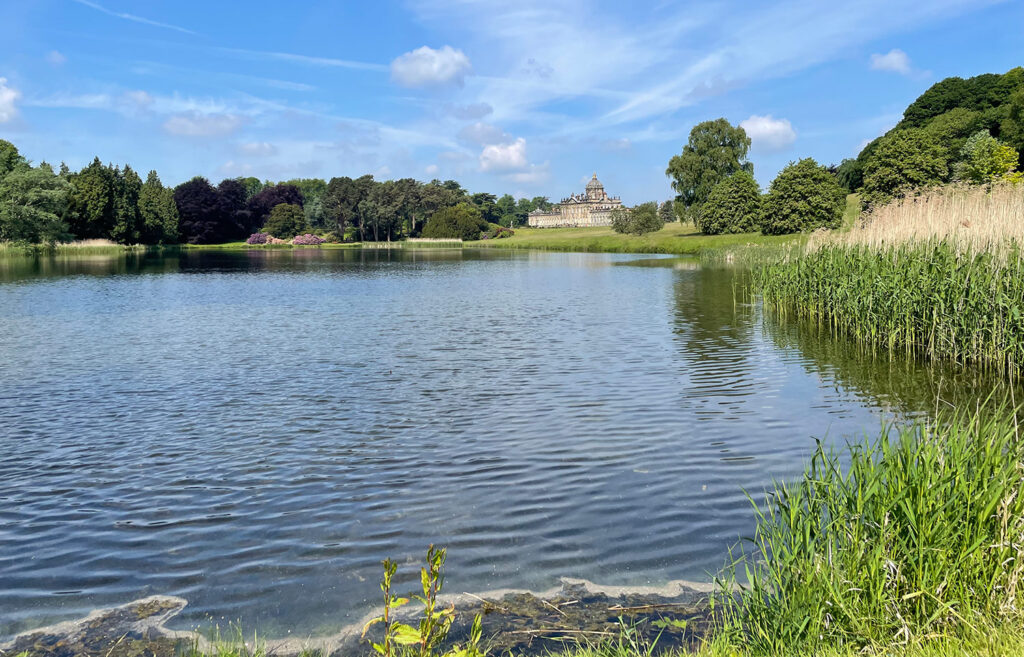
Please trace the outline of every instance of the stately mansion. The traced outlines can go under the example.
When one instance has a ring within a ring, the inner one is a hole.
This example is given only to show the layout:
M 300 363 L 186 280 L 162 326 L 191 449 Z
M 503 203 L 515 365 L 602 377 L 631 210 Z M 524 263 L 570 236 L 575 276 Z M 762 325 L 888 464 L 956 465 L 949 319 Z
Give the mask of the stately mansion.
M 603 184 L 597 179 L 596 172 L 586 186 L 585 193 L 572 195 L 564 199 L 548 213 L 537 209 L 528 215 L 528 227 L 568 227 L 607 226 L 611 225 L 611 214 L 613 210 L 623 207 L 620 198 L 607 196 Z

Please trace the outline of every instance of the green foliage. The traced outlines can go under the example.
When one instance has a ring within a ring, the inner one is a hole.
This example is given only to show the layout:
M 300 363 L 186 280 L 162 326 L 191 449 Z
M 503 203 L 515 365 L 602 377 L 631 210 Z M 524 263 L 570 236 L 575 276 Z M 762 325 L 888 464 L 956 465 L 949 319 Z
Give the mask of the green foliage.
M 676 217 L 674 207 L 674 201 L 669 200 L 663 202 L 658 209 L 659 218 L 660 218 L 663 224 L 676 221 Z
M 1016 172 L 1019 157 L 1016 150 L 994 138 L 983 129 L 967 139 L 961 151 L 961 159 L 955 166 L 955 177 L 959 180 L 981 184 L 1002 180 L 1013 182 L 1019 182 L 1022 176 Z
M 67 215 L 67 219 L 71 232 L 79 239 L 108 238 L 114 225 L 115 197 L 118 183 L 117 176 L 112 167 L 105 166 L 96 157 L 90 164 L 79 172 L 70 176 L 70 181 L 72 186 Z
M 914 245 L 882 249 L 848 246 L 825 246 L 799 257 L 764 266 L 755 271 L 755 285 L 763 295 L 766 305 L 780 314 L 814 321 L 836 332 L 846 334 L 869 349 L 881 349 L 960 363 L 972 363 L 977 367 L 1015 376 L 1024 364 L 1024 257 L 1017 248 L 997 257 L 989 253 L 967 254 L 944 242 L 927 242 Z
M 141 225 L 140 242 L 144 244 L 169 244 L 178 242 L 178 214 L 173 195 L 173 190 L 164 187 L 155 171 L 150 171 L 139 193 L 138 202 Z
M 865 201 L 870 204 L 879 204 L 905 195 L 915 190 L 938 184 L 946 180 L 949 173 L 947 164 L 948 154 L 945 148 L 928 132 L 918 129 L 893 131 L 879 140 L 871 156 L 865 163 L 863 193 Z
M 848 193 L 852 193 L 859 189 L 863 184 L 863 166 L 856 158 L 847 158 L 842 161 L 837 169 L 835 174 L 838 182 Z
M 1006 115 L 1001 124 L 1000 138 L 1016 149 L 1021 154 L 1020 165 L 1021 170 L 1024 170 L 1024 87 L 1014 93 L 1007 104 L 1007 110 Z
M 611 212 L 611 228 L 618 233 L 637 235 L 643 235 L 660 230 L 665 224 L 660 215 L 657 202 L 646 202 L 631 209 L 617 208 Z
M 363 628 L 364 637 L 370 628 L 379 623 L 383 624 L 383 637 L 381 643 L 371 642 L 373 649 L 385 657 L 396 657 L 399 653 L 406 654 L 410 651 L 419 657 L 433 657 L 446 639 L 455 615 L 454 605 L 438 609 L 437 598 L 443 587 L 443 568 L 446 557 L 446 549 L 429 545 L 425 567 L 421 568 L 420 577 L 422 595 L 412 596 L 424 606 L 417 626 L 396 622 L 395 611 L 410 602 L 409 598 L 399 597 L 392 594 L 392 582 L 397 569 L 396 563 L 389 559 L 383 561 L 384 573 L 380 588 L 384 595 L 383 614 L 370 620 Z M 439 657 L 484 657 L 487 653 L 479 648 L 482 635 L 481 618 L 478 614 L 473 621 L 469 642 L 464 647 L 456 646 Z
M 696 125 L 691 131 L 688 143 L 684 146 L 680 155 L 672 156 L 665 174 L 672 178 L 672 186 L 678 195 L 676 200 L 684 207 L 684 213 L 691 216 L 708 197 L 715 185 L 723 179 L 739 171 L 753 172 L 753 165 L 747 159 L 751 141 L 742 127 L 731 125 L 724 117 Z
M 280 239 L 288 239 L 294 237 L 306 229 L 305 216 L 302 206 L 282 203 L 273 207 L 267 220 L 261 231 L 270 234 Z
M 422 236 L 426 238 L 433 238 L 462 239 L 467 241 L 478 240 L 482 232 L 487 231 L 488 223 L 481 216 L 478 209 L 464 202 L 452 207 L 442 208 L 433 214 L 427 222 L 422 232 Z
M 917 128 L 923 127 L 934 118 L 955 108 L 959 108 L 984 113 L 1003 106 L 1014 92 L 1024 87 L 1024 68 L 1018 67 L 1003 74 L 985 74 L 966 79 L 955 77 L 947 78 L 933 85 L 927 90 L 905 110 L 903 120 L 897 125 L 897 129 Z
M 821 228 L 834 229 L 840 227 L 846 204 L 846 193 L 833 174 L 809 157 L 786 166 L 771 184 L 762 206 L 762 232 L 771 235 L 811 231 Z
M 723 180 L 716 185 L 696 216 L 696 227 L 705 234 L 740 233 L 753 232 L 759 230 L 761 222 L 761 195 L 759 186 L 750 173 L 741 171 Z
M 65 180 L 55 174 L 48 164 L 33 168 L 19 162 L 16 167 L 0 178 L 0 232 L 0 242 L 7 241 L 26 246 L 31 246 L 42 243 L 52 247 L 57 241 L 67 241 L 70 237 L 66 225 L 61 219 L 67 206 L 70 186 Z
M 874 443 L 849 445 L 843 454 L 819 445 L 803 478 L 795 483 L 778 482 L 763 506 L 753 503 L 758 522 L 750 553 L 742 554 L 726 571 L 718 599 L 734 639 L 754 654 L 817 654 L 821 649 L 849 648 L 851 652 L 877 645 L 907 644 L 940 637 L 983 637 L 1001 625 L 1018 627 L 1022 616 L 1017 604 L 1018 583 L 1024 574 L 1024 469 L 1024 444 L 1018 439 L 1016 422 L 998 409 L 940 415 L 934 426 L 918 423 L 892 432 L 886 427 Z M 732 594 L 740 580 L 746 580 L 738 595 Z
M 126 165 L 123 171 L 117 173 L 114 197 L 114 207 L 113 224 L 109 230 L 110 239 L 121 244 L 137 244 L 141 242 L 143 223 L 140 214 L 139 200 L 143 182 L 136 172 Z
M 983 116 L 980 112 L 959 108 L 955 108 L 932 119 L 923 129 L 947 150 L 947 165 L 951 170 L 954 163 L 968 138 L 983 127 Z
M 28 166 L 28 162 L 20 154 L 17 148 L 10 142 L 0 139 L 0 179 L 16 169 Z

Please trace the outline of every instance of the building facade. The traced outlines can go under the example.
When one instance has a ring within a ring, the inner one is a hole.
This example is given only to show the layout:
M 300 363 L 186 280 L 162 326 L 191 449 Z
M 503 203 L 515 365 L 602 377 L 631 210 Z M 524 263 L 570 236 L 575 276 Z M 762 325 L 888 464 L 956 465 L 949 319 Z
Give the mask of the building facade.
M 586 186 L 585 193 L 572 195 L 564 199 L 549 212 L 535 210 L 528 215 L 528 227 L 576 227 L 611 226 L 611 211 L 623 207 L 620 198 L 607 196 L 603 184 L 597 179 L 596 172 Z

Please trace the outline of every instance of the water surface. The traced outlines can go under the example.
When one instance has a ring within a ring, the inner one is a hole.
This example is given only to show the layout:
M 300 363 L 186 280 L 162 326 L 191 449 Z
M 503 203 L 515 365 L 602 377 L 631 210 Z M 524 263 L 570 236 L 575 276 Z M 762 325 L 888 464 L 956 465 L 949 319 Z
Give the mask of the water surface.
M 671 579 L 705 580 L 724 563 L 727 548 L 753 527 L 745 494 L 800 471 L 818 436 L 832 442 L 877 432 L 882 418 L 928 413 L 938 397 L 975 396 L 987 385 L 949 371 L 867 359 L 842 341 L 763 318 L 759 306 L 735 302 L 732 271 L 702 268 L 693 260 L 616 255 L 454 250 L 360 251 L 297 250 L 0 259 L 0 636 L 150 594 L 175 594 L 191 601 L 178 626 L 232 618 L 270 635 L 321 633 L 353 621 L 376 602 L 380 559 L 394 556 L 407 570 L 431 542 L 449 546 L 449 591 L 479 591 L 505 587 L 547 589 L 567 575 L 612 584 L 655 584 Z

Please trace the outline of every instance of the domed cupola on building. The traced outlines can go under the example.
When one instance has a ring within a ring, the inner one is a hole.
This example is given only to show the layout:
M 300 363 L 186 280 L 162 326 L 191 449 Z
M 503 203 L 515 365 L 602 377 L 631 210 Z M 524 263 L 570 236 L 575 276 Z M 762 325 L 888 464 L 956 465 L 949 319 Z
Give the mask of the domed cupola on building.
M 621 199 L 608 196 L 603 185 L 597 178 L 596 172 L 587 183 L 583 194 L 573 194 L 563 200 L 548 213 L 537 209 L 528 215 L 528 225 L 532 227 L 568 227 L 611 226 L 611 211 L 622 207 Z
M 597 179 L 596 173 L 594 173 L 591 180 L 586 184 L 586 196 L 588 200 L 597 201 L 607 200 L 607 195 L 605 192 L 603 184 Z

